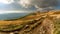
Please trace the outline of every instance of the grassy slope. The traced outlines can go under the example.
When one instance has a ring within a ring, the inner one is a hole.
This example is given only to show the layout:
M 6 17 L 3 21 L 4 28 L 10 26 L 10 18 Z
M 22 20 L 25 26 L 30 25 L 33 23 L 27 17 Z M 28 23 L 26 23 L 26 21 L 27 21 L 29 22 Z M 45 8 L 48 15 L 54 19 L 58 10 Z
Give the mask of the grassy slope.
M 54 11 L 53 9 L 53 11 L 42 13 L 37 12 L 35 13 L 30 14 L 22 18 L 16 20 L 10 21 L 12 20 L 8 21 L 0 21 L 0 25 L 8 25 L 12 26 L 9 24 L 15 25 L 19 25 L 20 26 L 22 24 L 30 23 L 32 21 L 40 19 L 40 17 L 45 17 L 43 18 L 50 17 L 51 18 L 52 17 L 54 24 L 55 28 L 54 26 L 55 31 L 54 29 L 54 34 L 60 34 L 60 11 Z M 3 26 L 0 26 L 0 27 L 4 28 L 2 27 L 7 27 L 5 26 L 1 27 Z M 2 28 L 2 30 L 3 30 L 3 29 Z M 9 30 L 9 29 L 8 28 L 8 30 Z M 12 30 L 12 29 L 11 28 L 11 30 Z
M 36 14 L 38 13 L 32 13 L 28 15 L 23 17 L 24 18 L 20 18 L 16 20 L 3 20 L 5 21 L 0 20 L 0 30 L 3 31 L 1 30 L 6 31 L 15 30 L 16 29 L 24 27 L 22 26 L 24 25 L 30 22 L 31 22 L 36 19 L 40 17 L 41 16 Z M 36 17 L 35 18 L 35 16 L 36 16 Z

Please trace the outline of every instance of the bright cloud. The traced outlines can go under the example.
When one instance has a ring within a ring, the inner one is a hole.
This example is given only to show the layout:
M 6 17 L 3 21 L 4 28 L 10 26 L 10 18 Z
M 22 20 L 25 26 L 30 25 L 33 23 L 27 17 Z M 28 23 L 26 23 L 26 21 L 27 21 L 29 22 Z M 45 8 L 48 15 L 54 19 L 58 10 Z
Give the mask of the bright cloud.
M 0 0 L 0 3 L 9 4 L 13 3 L 15 1 L 13 0 Z
M 31 6 L 31 0 L 20 0 L 20 2 L 19 2 L 22 6 L 28 8 L 26 7 Z

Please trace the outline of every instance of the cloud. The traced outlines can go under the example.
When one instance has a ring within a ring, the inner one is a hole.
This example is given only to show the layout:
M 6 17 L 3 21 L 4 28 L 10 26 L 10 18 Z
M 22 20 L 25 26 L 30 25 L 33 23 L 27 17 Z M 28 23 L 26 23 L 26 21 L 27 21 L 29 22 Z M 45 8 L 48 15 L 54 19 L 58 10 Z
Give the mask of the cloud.
M 13 0 L 0 0 L 0 3 L 9 4 L 13 3 L 15 1 Z
M 15 3 L 7 4 L 2 4 L 1 2 L 0 6 L 0 10 L 10 10 L 8 11 L 13 10 L 22 10 L 25 11 L 23 10 L 28 11 L 32 10 L 30 11 L 35 10 L 35 7 L 33 6 L 30 8 L 25 8 L 19 4 L 14 2 Z
M 30 10 L 34 10 L 40 8 L 44 8 L 45 9 L 47 7 L 51 7 L 56 6 L 56 2 L 58 1 L 55 0 L 8 0 L 8 3 L 8 4 L 4 4 L 0 3 L 0 10 L 27 10 L 25 11 Z M 5 2 L 1 0 L 0 0 L 0 1 Z M 10 2 L 11 3 L 9 3 L 9 2 Z M 6 1 L 7 1 L 7 0 L 6 0 Z
M 21 4 L 23 7 L 27 8 L 31 6 L 31 0 L 20 0 L 21 1 L 17 3 Z
M 20 4 L 24 7 L 36 6 L 34 7 L 39 8 L 44 8 L 48 7 L 52 6 L 50 7 L 55 6 L 56 6 L 57 2 L 57 0 L 20 0 L 19 3 Z

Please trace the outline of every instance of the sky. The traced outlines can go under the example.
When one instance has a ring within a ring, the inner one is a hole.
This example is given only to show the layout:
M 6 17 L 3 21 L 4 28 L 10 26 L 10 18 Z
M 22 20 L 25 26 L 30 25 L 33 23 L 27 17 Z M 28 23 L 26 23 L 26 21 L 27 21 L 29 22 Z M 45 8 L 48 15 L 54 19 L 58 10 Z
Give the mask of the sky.
M 57 0 L 0 0 L 0 13 L 3 14 L 8 12 L 9 13 L 10 12 L 11 13 L 15 11 L 16 14 L 16 11 L 19 12 L 17 11 L 22 12 L 27 11 L 28 12 L 33 11 L 38 9 L 42 10 L 39 8 L 43 8 L 54 7 L 57 5 Z M 59 0 L 59 2 L 60 2 L 60 1 Z
M 24 16 L 30 13 L 38 10 L 38 11 L 51 9 L 60 9 L 60 0 L 0 0 L 0 20 L 8 19 L 19 18 L 17 17 L 21 18 L 19 17 Z
M 25 10 L 25 14 L 27 12 L 28 14 L 28 10 L 30 12 L 35 10 L 36 8 L 33 6 L 29 8 L 26 8 L 19 4 L 21 3 L 17 2 L 21 0 L 0 0 L 0 14 L 9 13 L 19 13 L 17 12 L 22 13 L 24 13 Z
M 25 8 L 21 5 L 20 4 L 18 1 L 14 0 L 9 1 L 7 0 L 0 0 L 0 10 L 34 10 L 34 7 L 33 6 L 29 8 Z

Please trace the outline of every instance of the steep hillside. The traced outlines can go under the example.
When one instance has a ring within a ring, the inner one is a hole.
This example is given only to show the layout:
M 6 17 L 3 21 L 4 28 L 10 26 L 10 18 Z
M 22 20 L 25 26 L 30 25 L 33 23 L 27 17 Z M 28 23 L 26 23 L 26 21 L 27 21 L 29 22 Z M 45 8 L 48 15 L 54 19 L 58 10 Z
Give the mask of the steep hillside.
M 12 33 L 13 34 L 17 33 L 18 34 L 59 34 L 60 32 L 60 10 L 51 10 L 53 11 L 46 12 L 42 12 L 38 11 L 34 13 L 32 13 L 28 15 L 21 18 L 20 18 L 13 20 L 0 20 L 0 33 L 2 34 L 6 34 L 4 33 L 8 34 Z

